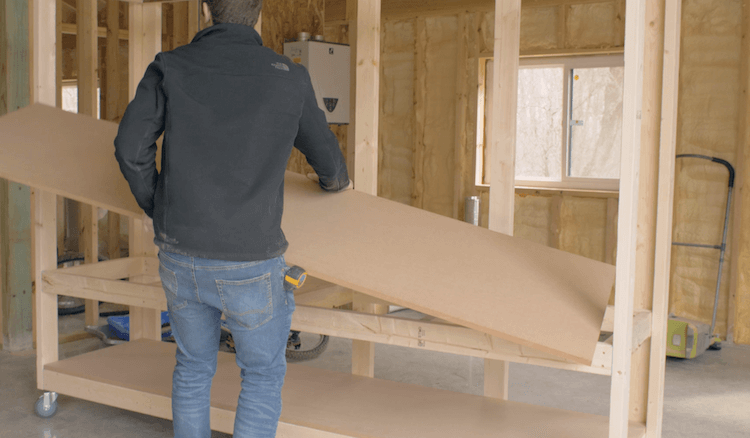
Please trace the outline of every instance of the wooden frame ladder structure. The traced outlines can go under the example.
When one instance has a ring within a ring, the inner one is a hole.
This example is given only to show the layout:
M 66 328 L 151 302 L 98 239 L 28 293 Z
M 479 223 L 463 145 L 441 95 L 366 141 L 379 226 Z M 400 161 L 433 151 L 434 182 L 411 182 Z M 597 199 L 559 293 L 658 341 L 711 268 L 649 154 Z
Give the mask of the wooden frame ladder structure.
M 643 82 L 655 80 L 643 75 L 646 0 L 627 0 L 623 140 L 615 307 L 607 309 L 599 331 L 615 333 L 613 338 L 596 344 L 591 363 L 526 338 L 516 341 L 508 332 L 446 312 L 413 298 L 410 291 L 389 292 L 362 281 L 358 290 L 375 303 L 414 304 L 416 309 L 435 318 L 430 320 L 410 320 L 387 315 L 331 309 L 343 287 L 356 289 L 357 283 L 320 267 L 313 257 L 290 249 L 288 260 L 306 266 L 319 279 L 299 291 L 293 329 L 360 341 L 366 350 L 372 342 L 485 358 L 488 398 L 290 365 L 283 395 L 284 405 L 278 436 L 301 438 L 455 436 L 560 437 L 658 438 L 661 432 L 667 293 L 674 153 L 680 16 L 680 0 L 666 0 L 658 224 L 653 309 L 634 308 L 634 292 L 640 151 Z M 158 277 L 158 261 L 150 252 L 152 237 L 141 231 L 140 212 L 112 160 L 97 161 L 86 184 L 56 185 L 56 178 L 75 172 L 86 156 L 98 160 L 97 146 L 115 137 L 116 125 L 37 106 L 0 119 L 0 132 L 11 133 L 28 113 L 33 122 L 48 121 L 60 139 L 45 133 L 8 135 L 21 146 L 7 153 L 12 165 L 0 165 L 0 176 L 32 186 L 36 293 L 37 379 L 39 388 L 167 419 L 171 418 L 171 374 L 174 363 L 174 345 L 160 342 L 159 312 L 166 310 L 166 302 Z M 563 411 L 507 401 L 507 361 L 612 376 L 610 417 Z M 57 270 L 57 194 L 130 217 L 130 257 Z M 58 359 L 57 298 L 59 294 L 131 306 L 131 342 L 62 360 Z M 493 122 L 500 132 L 513 132 L 521 0 L 496 0 L 495 59 L 500 60 L 494 89 L 496 105 L 504 105 Z M 53 104 L 55 80 L 44 67 L 54 66 L 55 40 L 44 28 L 54 17 L 54 0 L 34 0 L 35 102 Z M 504 171 L 493 173 L 493 228 L 512 231 L 512 188 L 515 139 L 511 135 L 495 136 L 493 164 Z M 240 379 L 232 356 L 221 352 L 213 387 L 211 415 L 212 428 L 231 434 Z M 377 153 L 378 100 L 361 100 L 357 107 L 355 163 L 371 163 L 353 173 L 371 189 L 377 170 L 371 158 Z M 357 96 L 371 95 L 378 82 L 377 51 L 370 50 L 380 38 L 380 26 L 357 17 L 357 88 Z M 514 239 L 434 215 L 388 204 L 388 214 L 419 217 L 438 231 L 452 230 L 473 242 L 489 241 L 515 248 Z M 287 191 L 291 209 L 307 200 L 347 212 L 347 203 L 366 207 L 382 200 L 356 192 L 329 199 L 314 194 L 303 177 L 287 174 Z M 638 409 L 648 413 L 646 422 L 631 418 L 631 385 L 633 356 L 651 338 L 647 397 L 638 399 Z M 131 4 L 131 43 L 161 34 L 159 20 L 147 24 L 146 4 Z M 531 250 L 576 266 L 599 266 L 553 250 Z M 92 147 L 77 154 L 75 129 L 87 131 Z M 358 0 L 358 12 L 378 13 L 381 0 Z M 131 64 L 145 69 L 145 42 L 141 51 L 131 45 Z M 72 156 L 48 157 L 44 145 L 55 141 Z M 285 231 L 305 227 L 298 222 L 285 223 Z M 289 241 L 304 242 L 304 235 L 293 235 Z

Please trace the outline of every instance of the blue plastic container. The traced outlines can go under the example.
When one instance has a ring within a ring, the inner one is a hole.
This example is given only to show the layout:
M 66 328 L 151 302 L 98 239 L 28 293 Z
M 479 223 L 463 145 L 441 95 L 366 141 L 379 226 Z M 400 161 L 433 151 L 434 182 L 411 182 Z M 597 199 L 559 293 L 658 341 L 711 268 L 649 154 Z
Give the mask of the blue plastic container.
M 128 314 L 123 316 L 111 316 L 107 318 L 107 323 L 114 334 L 120 339 L 127 341 L 129 341 L 129 318 Z M 162 326 L 169 323 L 168 314 L 167 310 L 166 311 L 161 312 L 161 322 Z M 162 332 L 162 339 L 165 339 L 171 336 L 171 329 L 166 331 Z

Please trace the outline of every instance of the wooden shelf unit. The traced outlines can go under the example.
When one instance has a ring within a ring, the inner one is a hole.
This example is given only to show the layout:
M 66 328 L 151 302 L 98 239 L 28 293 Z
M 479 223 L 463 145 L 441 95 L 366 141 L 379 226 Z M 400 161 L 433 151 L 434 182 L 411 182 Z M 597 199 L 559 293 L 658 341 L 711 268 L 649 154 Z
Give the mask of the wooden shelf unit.
M 611 327 L 616 339 L 609 348 L 606 342 L 597 344 L 597 349 L 610 348 L 612 356 L 589 368 L 456 325 L 407 321 L 380 315 L 370 315 L 299 306 L 294 327 L 355 339 L 432 349 L 501 360 L 535 364 L 613 375 L 610 418 L 598 417 L 370 379 L 291 366 L 284 395 L 286 404 L 278 436 L 301 438 L 369 437 L 386 436 L 391 422 L 418 437 L 433 421 L 456 420 L 451 436 L 484 436 L 474 428 L 490 428 L 493 436 L 523 437 L 546 436 L 564 437 L 655 438 L 660 437 L 664 366 L 663 339 L 666 311 L 668 244 L 658 253 L 653 313 L 634 308 L 633 288 L 636 223 L 638 181 L 640 98 L 644 36 L 643 14 L 648 0 L 626 0 L 628 18 L 626 36 L 626 97 L 624 130 L 630 133 L 623 145 L 624 162 L 620 200 L 617 306 Z M 95 202 L 98 206 L 131 216 L 131 258 L 56 272 L 56 187 L 39 181 L 14 179 L 32 185 L 35 250 L 37 373 L 40 388 L 169 419 L 169 381 L 174 347 L 159 341 L 158 312 L 166 307 L 161 289 L 155 283 L 154 261 L 143 257 L 149 239 L 140 234 L 137 210 L 117 207 L 117 203 Z M 58 361 L 57 328 L 57 293 L 132 305 L 132 343 Z M 674 140 L 675 99 L 679 46 L 680 0 L 667 0 L 662 139 L 663 158 L 660 162 L 659 227 L 662 238 L 669 235 L 671 212 L 671 175 Z M 55 53 L 49 15 L 55 5 L 44 0 L 34 0 L 35 64 L 33 79 L 34 101 L 54 104 L 55 81 L 50 76 L 50 53 Z M 641 344 L 652 335 L 647 424 L 628 422 L 631 359 Z M 130 4 L 131 16 L 138 20 L 130 29 L 131 78 L 140 77 L 161 33 L 160 24 L 146 20 L 152 5 Z M 216 378 L 213 417 L 216 429 L 231 432 L 233 402 L 229 388 L 238 388 L 228 356 L 221 355 L 222 368 Z M 358 46 L 364 46 L 380 38 L 377 32 L 358 30 Z M 496 9 L 519 12 L 520 0 L 496 0 Z M 358 108 L 357 118 L 377 118 L 377 108 Z M 381 5 L 379 0 L 358 0 L 362 12 Z M 103 199 L 86 195 L 92 188 L 82 186 L 80 192 L 68 193 L 85 200 Z M 331 394 L 325 405 L 305 394 L 314 390 L 322 397 Z M 372 157 L 372 149 L 358 147 L 357 154 Z M 511 157 L 495 157 L 500 165 L 514 163 Z M 358 71 L 357 75 L 377 75 L 377 69 Z M 508 72 L 514 66 L 509 63 L 496 69 Z M 502 191 L 503 180 L 492 186 Z M 365 139 L 369 133 L 361 132 L 356 137 Z M 455 417 L 440 409 L 455 410 Z M 326 293 L 311 302 L 328 298 Z M 37 177 L 46 174 L 32 169 Z
M 468 433 L 476 437 L 506 436 L 511 437 L 539 437 L 553 435 L 557 437 L 607 437 L 607 417 L 565 411 L 320 370 L 290 364 L 283 394 L 284 406 L 279 433 L 297 437 L 318 436 L 319 431 L 350 437 L 411 437 L 416 436 L 453 437 Z M 142 339 L 67 359 L 44 363 L 44 389 L 167 419 L 171 418 L 170 397 L 175 345 L 169 343 Z M 517 345 L 513 346 L 483 334 L 457 326 L 336 310 L 299 306 L 292 327 L 302 330 L 375 342 L 551 366 L 601 374 L 600 370 L 570 363 Z M 167 309 L 161 286 L 131 283 L 123 279 L 153 275 L 159 264 L 156 258 L 136 257 L 44 272 L 42 293 L 53 299 L 61 294 L 159 310 Z M 231 354 L 221 352 L 212 394 L 212 428 L 228 433 L 232 431 L 235 407 L 240 385 L 239 371 Z M 644 435 L 644 426 L 633 423 L 627 437 L 638 438 Z M 482 348 L 485 341 L 495 345 L 492 352 Z

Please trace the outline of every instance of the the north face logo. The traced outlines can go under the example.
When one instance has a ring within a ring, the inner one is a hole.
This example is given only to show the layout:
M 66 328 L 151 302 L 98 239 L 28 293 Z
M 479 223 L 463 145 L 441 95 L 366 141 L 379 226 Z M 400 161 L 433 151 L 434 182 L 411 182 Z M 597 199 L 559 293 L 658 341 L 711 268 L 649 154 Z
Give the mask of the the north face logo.
M 339 99 L 335 98 L 323 98 L 324 102 L 325 105 L 327 110 L 332 113 L 335 109 L 337 105 Z
M 285 64 L 280 62 L 276 62 L 278 63 L 270 64 L 274 67 L 279 70 L 285 71 L 289 71 L 289 67 Z

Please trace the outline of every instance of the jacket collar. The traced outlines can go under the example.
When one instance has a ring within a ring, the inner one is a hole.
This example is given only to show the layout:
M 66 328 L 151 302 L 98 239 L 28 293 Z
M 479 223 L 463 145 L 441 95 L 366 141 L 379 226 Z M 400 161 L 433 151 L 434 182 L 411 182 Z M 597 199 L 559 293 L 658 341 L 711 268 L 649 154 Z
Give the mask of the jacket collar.
M 211 26 L 197 33 L 191 42 L 196 42 L 203 39 L 237 43 L 257 45 L 262 46 L 263 44 L 261 36 L 256 32 L 254 28 L 245 25 L 225 23 Z

